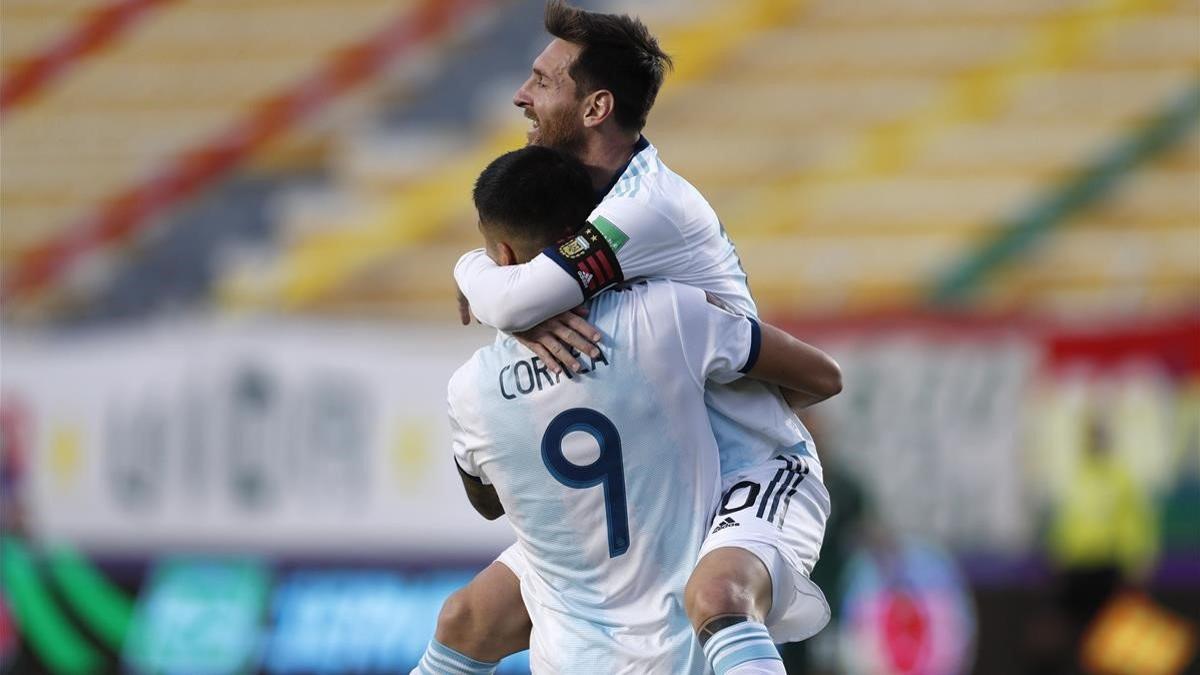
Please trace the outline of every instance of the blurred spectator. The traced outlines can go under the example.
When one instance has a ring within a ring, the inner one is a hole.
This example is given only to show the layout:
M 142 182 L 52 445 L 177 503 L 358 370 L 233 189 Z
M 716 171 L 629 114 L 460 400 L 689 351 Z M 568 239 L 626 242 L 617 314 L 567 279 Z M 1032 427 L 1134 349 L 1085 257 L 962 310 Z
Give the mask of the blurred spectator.
M 1149 497 L 1137 483 L 1129 467 L 1112 450 L 1111 434 L 1105 421 L 1097 414 L 1088 419 L 1087 435 L 1074 478 L 1067 488 L 1053 514 L 1048 544 L 1052 560 L 1063 584 L 1063 606 L 1073 616 L 1085 619 L 1093 615 L 1123 580 L 1142 579 L 1155 561 L 1157 551 L 1156 522 Z
M 1085 421 L 1086 431 L 1073 476 L 1051 508 L 1047 545 L 1050 560 L 1054 570 L 1055 606 L 1030 624 L 1031 672 L 1078 672 L 1079 647 L 1082 635 L 1092 621 L 1124 585 L 1140 583 L 1152 568 L 1157 556 L 1157 523 L 1149 495 L 1137 482 L 1129 466 L 1113 449 L 1112 435 L 1106 417 L 1094 410 Z

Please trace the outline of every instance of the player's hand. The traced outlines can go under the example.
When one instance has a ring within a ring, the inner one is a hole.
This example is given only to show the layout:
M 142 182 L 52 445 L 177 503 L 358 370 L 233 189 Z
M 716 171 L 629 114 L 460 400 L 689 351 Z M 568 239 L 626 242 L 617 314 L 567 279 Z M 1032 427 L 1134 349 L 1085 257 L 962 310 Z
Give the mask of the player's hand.
M 472 317 L 470 310 L 470 305 L 468 300 L 461 290 L 457 290 L 458 305 L 461 324 L 465 326 L 470 325 Z
M 599 356 L 598 344 L 601 338 L 600 332 L 592 325 L 585 320 L 587 309 L 581 306 L 547 320 L 531 329 L 513 334 L 519 342 L 539 356 L 551 371 L 557 373 L 565 368 L 575 372 L 581 371 L 582 365 L 574 354 L 587 354 L 592 357 Z

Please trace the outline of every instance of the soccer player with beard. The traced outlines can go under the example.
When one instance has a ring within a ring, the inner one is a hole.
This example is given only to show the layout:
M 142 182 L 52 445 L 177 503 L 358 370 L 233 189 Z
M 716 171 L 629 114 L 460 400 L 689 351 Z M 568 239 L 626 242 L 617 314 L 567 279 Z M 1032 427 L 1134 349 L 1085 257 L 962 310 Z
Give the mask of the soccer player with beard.
M 837 389 L 839 368 L 828 356 L 773 327 L 732 311 L 700 289 L 660 279 L 627 283 L 589 300 L 590 320 L 606 335 L 599 354 L 581 372 L 550 374 L 541 360 L 502 332 L 451 377 L 448 392 L 454 456 L 472 505 L 488 519 L 508 514 L 523 566 L 520 588 L 531 621 L 530 658 L 534 673 L 641 673 L 703 674 L 707 665 L 684 607 L 685 587 L 705 538 L 721 491 L 718 453 L 705 402 L 705 382 L 730 382 L 749 376 L 822 397 Z M 591 182 L 582 165 L 565 152 L 531 145 L 496 158 L 479 177 L 473 195 L 488 256 L 501 266 L 524 263 L 574 229 L 564 223 L 583 223 L 595 204 Z M 434 643 L 416 671 L 419 675 L 487 671 L 493 668 Z
M 528 141 L 569 151 L 585 165 L 601 200 L 578 235 L 550 247 L 523 265 L 499 266 L 481 249 L 464 254 L 454 271 L 463 298 L 480 321 L 512 334 L 554 368 L 556 361 L 578 369 L 572 350 L 596 355 L 599 333 L 571 309 L 624 279 L 660 277 L 702 288 L 745 316 L 758 315 L 739 258 L 714 211 L 699 192 L 665 165 L 641 133 L 670 61 L 641 21 L 625 16 L 586 12 L 553 0 L 546 7 L 545 26 L 554 39 L 533 63 L 532 75 L 513 98 L 533 124 Z M 707 387 L 708 419 L 719 448 L 724 495 L 685 591 L 686 609 L 709 661 L 717 673 L 784 673 L 773 643 L 806 640 L 826 625 L 829 611 L 822 592 L 808 578 L 819 552 L 830 504 L 812 438 L 789 408 L 811 404 L 814 399 L 790 392 L 786 402 L 778 388 L 749 380 Z M 433 644 L 485 664 L 527 647 L 530 623 L 521 606 L 520 585 L 529 568 L 516 544 L 444 605 Z

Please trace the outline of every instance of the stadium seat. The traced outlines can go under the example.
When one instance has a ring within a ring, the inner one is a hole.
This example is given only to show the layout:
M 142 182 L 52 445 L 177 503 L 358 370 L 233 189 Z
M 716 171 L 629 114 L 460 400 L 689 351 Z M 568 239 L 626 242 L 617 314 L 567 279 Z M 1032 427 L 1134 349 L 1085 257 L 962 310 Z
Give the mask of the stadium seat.
M 3 257 L 7 261 L 72 224 L 120 190 L 148 177 L 176 154 L 232 125 L 254 105 L 314 71 L 338 50 L 366 38 L 413 3 L 409 0 L 300 0 L 245 3 L 232 0 L 181 0 L 154 8 L 113 45 L 85 59 L 38 96 L 9 112 L 4 122 Z M 5 59 L 10 49 L 37 50 L 53 35 L 70 29 L 92 3 L 69 1 L 70 13 L 42 10 L 43 3 L 5 0 Z M 54 23 L 32 38 L 10 25 L 10 10 L 19 23 L 43 21 Z M 8 41 L 13 34 L 22 36 L 15 47 Z

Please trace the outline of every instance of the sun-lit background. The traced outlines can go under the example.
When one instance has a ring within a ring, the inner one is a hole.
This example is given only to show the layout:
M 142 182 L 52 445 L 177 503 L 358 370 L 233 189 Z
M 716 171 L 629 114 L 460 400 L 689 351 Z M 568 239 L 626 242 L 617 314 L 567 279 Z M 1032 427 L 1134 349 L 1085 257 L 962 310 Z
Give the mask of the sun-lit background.
M 451 269 L 459 253 L 478 244 L 468 189 L 490 158 L 522 144 L 527 124 L 510 100 L 544 43 L 540 0 L 0 0 L 0 270 L 3 274 L 0 369 L 0 669 L 18 673 L 406 673 L 425 648 L 440 602 L 512 540 L 506 522 L 486 523 L 468 507 L 451 462 L 444 406 L 447 375 L 491 336 L 486 328 L 458 326 Z M 936 674 L 1094 673 L 1144 675 L 1195 672 L 1200 603 L 1200 8 L 1196 0 L 705 0 L 591 2 L 582 7 L 639 14 L 677 61 L 645 131 L 666 162 L 708 196 L 739 249 L 764 316 L 836 355 L 845 370 L 845 393 L 810 411 L 835 506 L 817 576 L 834 606 L 835 622 L 809 644 L 783 648 L 790 673 Z M 501 672 L 528 672 L 519 654 Z

